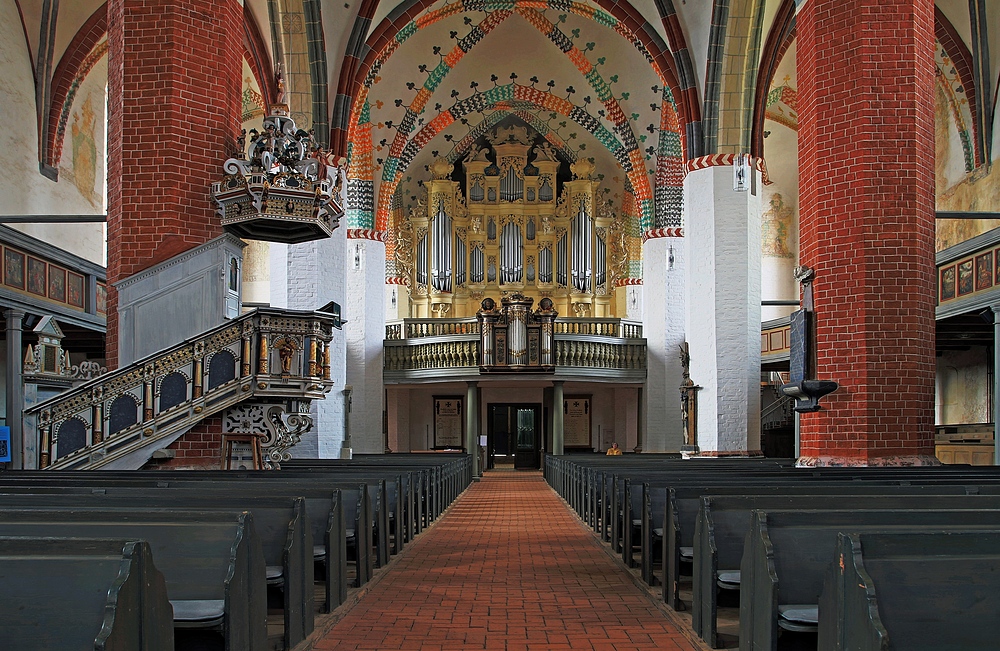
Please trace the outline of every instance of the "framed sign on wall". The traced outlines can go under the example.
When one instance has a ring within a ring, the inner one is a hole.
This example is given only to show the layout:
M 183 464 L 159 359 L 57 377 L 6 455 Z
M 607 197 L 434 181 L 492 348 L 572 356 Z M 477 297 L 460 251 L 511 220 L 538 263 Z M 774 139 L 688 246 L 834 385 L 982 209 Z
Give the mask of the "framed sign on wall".
M 453 448 L 464 448 L 464 423 L 463 396 L 434 396 L 434 449 Z
M 582 447 L 587 448 L 592 447 L 591 438 L 591 395 L 586 395 L 564 396 L 564 447 Z

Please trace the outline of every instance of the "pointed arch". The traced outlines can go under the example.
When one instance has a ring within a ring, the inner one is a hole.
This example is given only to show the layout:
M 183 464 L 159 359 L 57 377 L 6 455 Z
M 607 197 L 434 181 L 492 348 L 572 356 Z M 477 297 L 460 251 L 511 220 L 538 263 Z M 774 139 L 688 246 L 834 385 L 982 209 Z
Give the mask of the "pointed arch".
M 694 86 L 693 77 L 689 81 L 689 90 L 681 95 L 675 63 L 666 44 L 636 10 L 627 3 L 619 3 L 614 0 L 596 0 L 601 9 L 573 1 L 551 0 L 460 0 L 439 10 L 420 16 L 421 12 L 433 4 L 434 0 L 415 0 L 400 5 L 362 42 L 374 13 L 374 7 L 370 7 L 370 14 L 359 13 L 353 28 L 338 86 L 331 140 L 333 151 L 346 152 L 357 113 L 378 70 L 397 47 L 418 30 L 455 13 L 511 9 L 521 6 L 541 9 L 552 8 L 582 16 L 610 28 L 631 43 L 644 57 L 663 84 L 670 86 L 674 96 L 688 99 Z M 692 111 L 685 101 L 678 112 L 686 121 L 701 120 L 697 110 Z M 669 24 L 677 29 L 669 32 L 683 46 L 683 34 L 674 15 Z M 687 149 L 686 132 L 682 127 L 681 135 L 682 149 Z M 366 46 L 369 51 L 363 60 L 357 61 Z M 351 74 L 344 73 L 350 67 Z
M 593 89 L 604 106 L 609 120 L 622 135 L 627 164 L 623 166 L 635 192 L 641 210 L 643 229 L 653 231 L 658 220 L 654 214 L 654 199 L 645 170 L 644 158 L 629 122 L 609 87 L 597 70 L 571 40 L 537 10 L 538 3 L 528 0 L 498 3 L 499 7 L 468 32 L 428 75 L 424 85 L 407 108 L 383 166 L 378 202 L 373 195 L 375 183 L 360 170 L 371 166 L 370 121 L 361 117 L 370 113 L 367 94 L 384 64 L 399 47 L 416 32 L 450 16 L 466 11 L 473 3 L 467 0 L 446 6 L 411 21 L 379 52 L 371 51 L 365 77 L 355 101 L 356 116 L 350 119 L 348 137 L 348 237 L 377 237 L 388 228 L 389 200 L 398 184 L 400 172 L 427 141 L 407 140 L 419 114 L 423 111 L 439 84 L 466 54 L 490 32 L 511 15 L 510 7 L 545 35 L 571 60 Z M 660 149 L 649 151 L 657 157 L 658 177 L 668 184 L 662 193 L 664 215 L 671 202 L 675 202 L 673 218 L 664 217 L 658 221 L 680 221 L 683 173 L 683 134 L 678 116 L 677 104 L 664 68 L 653 66 L 664 85 L 663 116 L 661 123 L 674 129 L 675 137 L 661 137 Z M 570 3 L 571 11 L 613 29 L 621 35 L 631 36 L 629 30 L 609 14 L 578 3 Z M 631 37 L 631 42 L 652 64 L 655 59 L 639 39 Z M 577 107 L 581 119 L 596 120 Z M 493 3 L 497 0 L 478 1 L 476 5 Z M 612 151 L 621 164 L 623 157 Z M 355 165 L 355 154 L 362 157 Z M 443 119 L 444 112 L 434 120 Z M 530 89 L 540 95 L 548 94 Z
M 973 71 L 972 54 L 955 28 L 945 15 L 935 6 L 935 52 L 936 78 L 948 98 L 952 114 L 962 142 L 965 161 L 965 170 L 970 172 L 983 163 L 983 153 L 977 135 L 982 117 L 978 113 L 977 95 L 978 91 Z
M 750 154 L 763 159 L 764 151 L 763 137 L 768 95 L 778 67 L 795 38 L 795 0 L 783 0 L 776 15 L 762 50 L 761 61 L 756 80 L 754 99 L 754 113 L 751 134 Z
M 77 32 L 64 52 L 53 73 L 51 84 L 52 91 L 44 126 L 40 125 L 42 136 L 40 158 L 42 173 L 54 180 L 58 180 L 58 170 L 65 138 L 66 126 L 77 90 L 94 66 L 107 53 L 107 4 L 105 3 L 94 12 Z M 40 79 L 36 83 L 45 83 Z
M 479 93 L 459 102 L 440 113 L 423 127 L 405 146 L 404 150 L 390 165 L 388 159 L 384 167 L 383 179 L 379 192 L 380 200 L 375 226 L 376 231 L 383 232 L 387 225 L 389 200 L 382 197 L 391 197 L 409 164 L 420 150 L 445 128 L 469 113 L 478 112 L 502 102 L 520 101 L 535 105 L 540 109 L 561 114 L 573 120 L 597 139 L 619 162 L 633 188 L 642 217 L 644 227 L 653 223 L 653 206 L 652 195 L 641 152 L 634 146 L 629 148 L 597 120 L 583 109 L 564 99 L 532 87 L 511 83 Z M 387 176 L 384 170 L 392 170 L 392 177 Z

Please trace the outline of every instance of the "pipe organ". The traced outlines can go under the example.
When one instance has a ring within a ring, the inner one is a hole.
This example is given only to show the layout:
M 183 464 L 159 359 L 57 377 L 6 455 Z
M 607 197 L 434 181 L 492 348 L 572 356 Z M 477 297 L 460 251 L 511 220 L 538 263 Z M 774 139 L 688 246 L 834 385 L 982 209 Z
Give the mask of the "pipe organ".
M 520 294 L 533 300 L 551 299 L 554 311 L 572 317 L 613 317 L 624 311 L 624 298 L 616 295 L 615 284 L 628 264 L 626 246 L 615 246 L 615 241 L 624 241 L 626 219 L 614 216 L 608 205 L 600 201 L 598 181 L 592 179 L 595 164 L 583 158 L 570 165 L 573 180 L 558 182 L 561 162 L 550 144 L 528 128 L 514 126 L 492 132 L 489 145 L 469 151 L 462 163 L 465 173 L 464 185 L 451 179 L 455 167 L 444 158 L 437 159 L 431 167 L 432 178 L 424 183 L 426 193 L 409 217 L 402 217 L 396 231 L 406 235 L 398 238 L 396 265 L 410 291 L 410 317 L 473 317 L 486 294 L 502 295 Z
M 533 299 L 516 292 L 502 298 L 500 309 L 492 298 L 488 297 L 482 301 L 481 308 L 477 313 L 480 334 L 479 363 L 481 372 L 554 372 L 555 364 L 554 322 L 558 315 L 554 309 L 552 300 L 548 298 L 541 299 L 538 309 L 532 312 Z

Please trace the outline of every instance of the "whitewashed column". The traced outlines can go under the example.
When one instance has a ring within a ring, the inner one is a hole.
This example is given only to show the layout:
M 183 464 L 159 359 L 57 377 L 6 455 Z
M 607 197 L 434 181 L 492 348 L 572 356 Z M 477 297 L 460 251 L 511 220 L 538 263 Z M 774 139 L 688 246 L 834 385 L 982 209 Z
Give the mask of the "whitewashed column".
M 692 381 L 703 388 L 698 394 L 698 441 L 701 456 L 736 456 L 760 451 L 760 336 L 761 264 L 759 174 L 756 185 L 758 194 L 733 191 L 733 170 L 727 165 L 690 171 L 685 180 L 685 238 L 688 248 L 687 286 L 688 306 L 686 327 L 691 356 L 690 373 Z
M 334 300 L 343 306 L 347 303 L 344 267 L 344 239 L 335 237 L 294 245 L 270 244 L 271 284 L 270 299 L 272 306 L 292 309 L 315 310 Z M 334 386 L 325 399 L 313 401 L 311 408 L 314 425 L 291 451 L 294 456 L 302 458 L 339 458 L 344 437 L 345 405 L 342 394 L 346 383 L 346 339 L 344 330 L 333 329 L 333 337 L 330 346 L 331 377 Z
M 641 301 L 643 334 L 647 341 L 647 376 L 644 400 L 646 409 L 641 446 L 643 452 L 677 452 L 683 444 L 683 438 L 679 387 L 682 380 L 682 370 L 679 355 L 680 345 L 685 341 L 687 238 L 656 238 L 645 241 L 643 252 L 643 280 Z M 632 318 L 631 305 L 628 314 Z
M 342 308 L 342 315 L 348 322 L 344 327 L 347 343 L 347 382 L 354 387 L 351 427 L 351 442 L 355 453 L 375 454 L 385 452 L 385 440 L 382 427 L 382 416 L 384 405 L 383 372 L 383 352 L 386 320 L 385 315 L 385 248 L 382 242 L 364 239 L 347 239 L 346 244 L 346 267 L 347 297 Z

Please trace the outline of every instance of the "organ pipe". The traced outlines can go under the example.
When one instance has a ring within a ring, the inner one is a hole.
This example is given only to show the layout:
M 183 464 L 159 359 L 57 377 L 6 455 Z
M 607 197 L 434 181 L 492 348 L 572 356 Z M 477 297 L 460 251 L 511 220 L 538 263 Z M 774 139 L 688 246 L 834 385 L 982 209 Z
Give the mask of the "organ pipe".
M 566 236 L 564 233 L 557 242 L 557 283 L 562 286 L 567 286 L 567 245 Z
M 485 267 L 484 253 L 482 248 L 477 246 L 473 250 L 471 256 L 471 268 L 470 279 L 472 283 L 479 284 L 484 283 Z
M 415 272 L 417 285 L 427 285 L 427 236 L 425 232 L 418 241 L 417 246 Z
M 594 165 L 584 158 L 570 165 L 573 180 L 566 180 L 559 155 L 536 134 L 529 138 L 516 129 L 488 138 L 491 146 L 469 152 L 462 162 L 464 182 L 454 181 L 454 164 L 441 157 L 430 166 L 433 178 L 424 182 L 425 196 L 407 220 L 413 236 L 397 240 L 405 243 L 411 263 L 402 267 L 410 294 L 411 317 L 444 316 L 461 317 L 474 315 L 484 296 L 520 294 L 537 302 L 547 298 L 554 311 L 570 316 L 615 317 L 617 269 L 628 268 L 627 250 L 635 244 L 621 245 L 608 239 L 615 217 L 610 205 L 605 207 L 599 198 L 609 193 L 595 180 Z M 525 345 L 534 352 L 541 350 L 533 334 L 529 341 L 521 341 L 517 324 L 512 330 L 498 330 L 498 337 L 508 338 L 504 346 L 513 364 Z M 624 232 L 620 224 L 614 232 Z
M 439 291 L 450 292 L 452 287 L 452 219 L 445 211 L 443 202 L 440 201 L 437 214 L 432 223 L 432 251 L 433 261 L 431 272 L 433 287 Z
M 464 286 L 466 282 L 466 246 L 465 241 L 461 238 L 456 236 L 455 241 L 455 286 L 460 287 Z
M 571 273 L 574 288 L 581 292 L 589 292 L 592 272 L 592 221 L 586 210 L 585 205 L 581 205 L 580 209 L 573 222 L 572 231 L 572 269 Z
M 605 285 L 607 278 L 607 247 L 605 241 L 599 236 L 595 238 L 594 271 L 595 286 L 598 287 Z
M 521 236 L 520 229 L 515 223 L 509 222 L 503 228 L 500 249 L 501 255 L 500 260 L 501 284 L 508 284 L 522 282 L 524 245 Z

